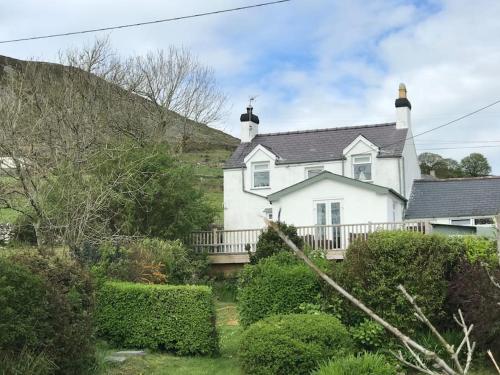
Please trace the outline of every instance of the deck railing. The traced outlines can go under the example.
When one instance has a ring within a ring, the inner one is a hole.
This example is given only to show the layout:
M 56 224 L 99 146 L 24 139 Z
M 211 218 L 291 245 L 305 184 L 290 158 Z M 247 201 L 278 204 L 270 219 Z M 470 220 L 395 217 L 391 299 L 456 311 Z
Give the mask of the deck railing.
M 333 250 L 341 251 L 346 250 L 352 241 L 358 239 L 366 239 L 369 234 L 376 231 L 385 230 L 405 230 L 423 233 L 429 233 L 431 230 L 428 222 L 418 221 L 413 222 L 366 223 L 359 224 L 327 225 L 301 226 L 297 227 L 297 234 L 304 240 L 305 244 L 314 249 Z M 257 243 L 260 235 L 265 229 L 229 230 L 219 230 L 215 229 L 211 231 L 203 231 L 193 232 L 189 239 L 190 244 L 195 250 L 202 251 L 206 251 L 212 254 L 231 254 L 246 253 L 248 249 L 253 252 L 256 248 Z

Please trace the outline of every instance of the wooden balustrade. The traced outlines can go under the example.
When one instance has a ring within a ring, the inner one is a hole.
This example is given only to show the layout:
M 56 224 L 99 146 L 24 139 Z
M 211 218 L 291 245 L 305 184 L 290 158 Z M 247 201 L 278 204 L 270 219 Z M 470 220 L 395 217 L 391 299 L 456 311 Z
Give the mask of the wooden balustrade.
M 418 221 L 414 222 L 397 222 L 330 225 L 298 226 L 297 231 L 298 235 L 303 238 L 305 244 L 311 248 L 316 249 L 341 251 L 346 250 L 351 242 L 357 239 L 365 240 L 370 233 L 383 230 L 404 230 L 424 233 L 428 233 L 432 230 L 428 222 Z M 215 229 L 211 231 L 200 231 L 192 233 L 188 241 L 191 247 L 198 251 L 206 251 L 211 254 L 241 254 L 247 252 L 247 247 L 251 252 L 255 251 L 257 242 L 260 235 L 265 229 L 227 230 L 219 230 Z

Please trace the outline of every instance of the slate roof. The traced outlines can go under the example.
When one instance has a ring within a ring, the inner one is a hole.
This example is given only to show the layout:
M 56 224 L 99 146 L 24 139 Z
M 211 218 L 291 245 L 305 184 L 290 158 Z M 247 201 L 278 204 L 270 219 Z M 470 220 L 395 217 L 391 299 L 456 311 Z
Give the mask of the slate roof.
M 396 129 L 396 123 L 379 124 L 300 131 L 280 133 L 259 134 L 250 142 L 240 144 L 226 163 L 224 168 L 239 168 L 244 166 L 244 159 L 258 144 L 262 145 L 278 156 L 277 164 L 303 163 L 339 160 L 343 159 L 343 150 L 361 134 L 378 147 L 388 145 L 378 157 L 400 157 L 402 152 L 408 129 Z
M 317 175 L 280 190 L 267 196 L 267 199 L 271 202 L 275 201 L 286 195 L 323 180 L 331 180 L 374 191 L 381 194 L 391 194 L 406 203 L 406 199 L 398 193 L 392 189 L 378 185 L 350 178 L 327 171 L 323 171 Z
M 491 177 L 469 178 L 464 178 L 441 180 L 415 180 L 406 213 L 406 218 L 411 219 L 461 217 L 488 216 L 495 215 L 500 212 L 500 176 L 493 176 Z

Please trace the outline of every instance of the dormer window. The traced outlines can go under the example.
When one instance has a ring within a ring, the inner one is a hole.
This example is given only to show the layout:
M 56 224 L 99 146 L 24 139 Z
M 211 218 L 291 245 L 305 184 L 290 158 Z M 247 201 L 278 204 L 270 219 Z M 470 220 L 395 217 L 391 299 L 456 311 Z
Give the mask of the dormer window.
M 252 164 L 252 188 L 266 188 L 270 187 L 270 162 L 259 162 Z
M 313 167 L 309 167 L 305 168 L 305 174 L 306 179 L 313 177 L 319 174 L 324 170 L 323 166 L 315 166 Z
M 372 160 L 370 154 L 359 155 L 353 156 L 352 160 L 353 168 L 353 175 L 355 179 L 362 181 L 372 181 Z

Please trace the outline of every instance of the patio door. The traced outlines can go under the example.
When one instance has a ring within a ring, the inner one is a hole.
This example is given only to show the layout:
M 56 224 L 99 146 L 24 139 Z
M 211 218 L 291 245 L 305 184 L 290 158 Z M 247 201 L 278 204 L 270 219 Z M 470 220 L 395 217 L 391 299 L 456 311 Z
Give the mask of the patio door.
M 328 201 L 315 201 L 316 223 L 317 227 L 316 232 L 316 240 L 319 241 L 318 246 L 327 249 L 340 249 L 342 240 L 341 237 L 341 228 L 337 225 L 341 224 L 341 201 L 328 200 Z

